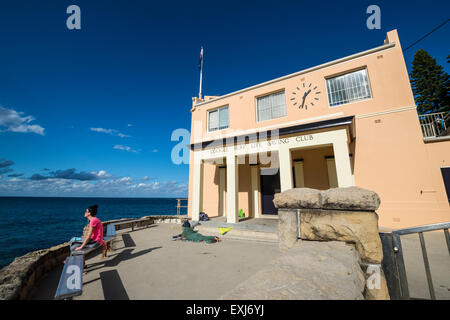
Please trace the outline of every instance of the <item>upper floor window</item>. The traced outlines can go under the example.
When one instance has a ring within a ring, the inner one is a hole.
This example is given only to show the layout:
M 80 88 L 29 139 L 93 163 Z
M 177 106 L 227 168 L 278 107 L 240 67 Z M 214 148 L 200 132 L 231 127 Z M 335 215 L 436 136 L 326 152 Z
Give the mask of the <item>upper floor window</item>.
M 371 92 L 368 79 L 367 70 L 363 69 L 358 71 L 353 72 L 327 79 L 326 81 L 328 94 L 328 100 L 330 106 L 334 106 L 343 104 L 364 99 L 371 98 Z
M 286 116 L 286 115 L 285 91 L 275 93 L 257 98 L 257 120 L 262 121 L 269 120 L 281 117 Z
M 208 112 L 208 131 L 213 131 L 225 129 L 229 127 L 229 115 L 228 106 L 224 106 L 224 107 L 219 108 Z

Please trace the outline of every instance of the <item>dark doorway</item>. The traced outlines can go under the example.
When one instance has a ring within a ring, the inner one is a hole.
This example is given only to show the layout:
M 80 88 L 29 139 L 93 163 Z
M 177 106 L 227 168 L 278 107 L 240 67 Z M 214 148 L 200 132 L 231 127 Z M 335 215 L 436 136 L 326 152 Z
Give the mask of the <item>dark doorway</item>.
M 280 176 L 278 168 L 274 169 L 261 169 L 260 177 L 261 179 L 261 196 L 262 210 L 262 214 L 269 214 L 274 215 L 278 214 L 278 209 L 273 205 L 274 194 L 280 192 Z
M 447 168 L 441 168 L 441 170 L 443 178 L 446 191 L 449 203 L 450 201 L 450 167 L 445 167 Z

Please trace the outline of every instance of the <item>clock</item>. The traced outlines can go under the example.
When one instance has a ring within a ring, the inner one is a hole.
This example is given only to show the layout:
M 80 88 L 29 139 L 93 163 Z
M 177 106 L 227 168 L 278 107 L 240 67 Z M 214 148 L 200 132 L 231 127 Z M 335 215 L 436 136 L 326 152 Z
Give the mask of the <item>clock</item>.
M 296 87 L 296 90 L 292 92 L 293 97 L 289 100 L 293 101 L 293 105 L 298 107 L 299 109 L 303 108 L 308 109 L 308 105 L 313 106 L 319 101 L 319 94 L 322 93 L 318 90 L 318 86 L 313 86 L 312 83 L 306 84 L 305 82 L 301 82 L 303 83 Z

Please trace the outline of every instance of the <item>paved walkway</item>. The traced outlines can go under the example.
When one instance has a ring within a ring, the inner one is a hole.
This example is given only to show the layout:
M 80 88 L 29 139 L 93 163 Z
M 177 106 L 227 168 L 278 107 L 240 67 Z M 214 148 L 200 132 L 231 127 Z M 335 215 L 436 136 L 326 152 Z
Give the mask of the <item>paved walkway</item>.
M 171 240 L 172 236 L 181 233 L 181 226 L 173 224 L 158 224 L 141 230 L 119 232 L 113 246 L 115 250 L 109 254 L 108 259 L 101 259 L 99 254 L 87 260 L 87 273 L 83 277 L 83 295 L 74 299 L 217 299 L 254 274 L 280 255 L 278 244 L 227 240 L 215 244 L 197 243 Z M 53 299 L 62 267 L 47 274 L 33 291 L 30 299 Z

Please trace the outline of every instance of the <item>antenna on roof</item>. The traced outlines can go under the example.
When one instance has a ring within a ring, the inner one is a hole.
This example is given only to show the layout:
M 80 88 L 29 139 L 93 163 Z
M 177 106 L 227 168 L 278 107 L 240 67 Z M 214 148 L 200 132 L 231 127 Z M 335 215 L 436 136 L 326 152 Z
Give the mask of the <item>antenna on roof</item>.
M 203 61 L 203 47 L 201 47 L 200 56 L 199 65 L 200 73 L 200 77 L 199 94 L 199 99 L 202 99 L 202 77 Z

